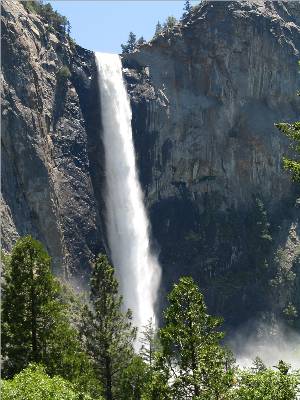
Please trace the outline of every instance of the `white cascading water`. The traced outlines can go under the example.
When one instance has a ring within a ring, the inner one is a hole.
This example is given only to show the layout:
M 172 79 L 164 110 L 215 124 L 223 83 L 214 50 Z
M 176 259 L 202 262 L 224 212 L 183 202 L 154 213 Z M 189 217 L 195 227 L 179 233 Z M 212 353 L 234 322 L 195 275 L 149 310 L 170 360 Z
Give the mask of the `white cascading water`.
M 133 322 L 139 328 L 144 327 L 151 317 L 155 321 L 154 307 L 160 279 L 160 268 L 155 256 L 151 254 L 148 227 L 149 223 L 143 201 L 143 196 L 138 177 L 136 166 L 131 124 L 131 110 L 130 103 L 124 83 L 122 73 L 122 64 L 119 56 L 115 54 L 96 53 L 99 82 L 104 147 L 105 153 L 106 187 L 106 194 L 105 199 L 107 232 L 112 261 L 116 269 L 119 278 L 125 306 L 133 311 Z

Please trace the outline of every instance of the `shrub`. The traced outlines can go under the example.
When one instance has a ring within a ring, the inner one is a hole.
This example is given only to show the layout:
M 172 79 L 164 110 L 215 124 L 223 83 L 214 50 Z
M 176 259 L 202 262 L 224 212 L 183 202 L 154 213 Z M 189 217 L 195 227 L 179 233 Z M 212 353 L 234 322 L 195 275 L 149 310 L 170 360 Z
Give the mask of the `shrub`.
M 68 67 L 68 66 L 63 65 L 57 73 L 57 80 L 61 82 L 64 82 L 71 77 L 71 73 Z
M 237 387 L 234 393 L 234 400 L 292 400 L 296 400 L 299 393 L 299 373 L 293 372 L 289 372 L 289 366 L 280 360 L 277 367 L 277 371 L 265 368 L 263 365 L 255 371 L 245 370 L 239 372 Z
M 69 382 L 58 376 L 50 377 L 46 374 L 44 369 L 41 365 L 35 364 L 30 364 L 29 366 L 18 374 L 11 380 L 2 380 L 1 389 L 2 400 L 22 400 L 26 399 L 35 400 L 91 400 L 91 397 L 81 393 L 76 392 L 74 386 Z
M 173 16 L 169 16 L 164 24 L 164 29 L 168 30 L 172 30 L 175 26 L 177 23 L 177 21 L 175 17 Z
M 27 11 L 30 12 L 35 13 L 39 15 L 45 19 L 55 30 L 63 34 L 66 34 L 66 29 L 70 26 L 69 22 L 65 16 L 63 16 L 53 9 L 50 3 L 43 4 L 42 0 L 35 0 L 31 1 L 23 1 L 22 3 Z
M 42 6 L 42 5 L 41 1 L 26 1 L 22 2 L 23 5 L 28 12 L 35 13 L 39 14 L 40 10 Z

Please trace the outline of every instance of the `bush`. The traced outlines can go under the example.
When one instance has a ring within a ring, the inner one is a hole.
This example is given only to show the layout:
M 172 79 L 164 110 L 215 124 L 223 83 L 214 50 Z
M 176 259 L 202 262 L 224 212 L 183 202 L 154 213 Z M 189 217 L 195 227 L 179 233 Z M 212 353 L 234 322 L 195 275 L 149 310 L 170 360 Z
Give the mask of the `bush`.
M 57 80 L 61 82 L 64 82 L 71 77 L 71 73 L 68 67 L 64 65 L 60 69 L 57 73 Z
M 2 380 L 1 390 L 2 400 L 22 400 L 26 399 L 35 400 L 92 400 L 91 397 L 81 393 L 76 392 L 73 385 L 69 382 L 58 376 L 50 377 L 46 374 L 44 368 L 40 365 L 36 364 L 32 364 L 18 374 L 11 380 Z
M 40 1 L 26 1 L 22 2 L 23 5 L 28 12 L 35 13 L 39 14 L 40 11 L 42 6 L 42 2 Z
M 34 0 L 32 1 L 23 1 L 22 3 L 27 11 L 30 12 L 35 13 L 39 15 L 45 19 L 55 30 L 61 33 L 65 34 L 67 29 L 69 29 L 70 25 L 68 19 L 64 16 L 63 16 L 53 9 L 50 3 L 43 4 L 42 0 Z
M 175 26 L 177 23 L 177 21 L 175 17 L 173 16 L 169 16 L 164 24 L 164 29 L 168 30 L 172 30 Z
M 245 370 L 239 373 L 236 391 L 234 393 L 234 400 L 286 400 L 284 399 L 292 400 L 296 400 L 299 387 L 299 373 L 293 372 L 289 372 L 289 366 L 280 360 L 277 367 L 277 371 L 270 369 L 268 369 L 263 366 L 259 368 L 255 371 Z

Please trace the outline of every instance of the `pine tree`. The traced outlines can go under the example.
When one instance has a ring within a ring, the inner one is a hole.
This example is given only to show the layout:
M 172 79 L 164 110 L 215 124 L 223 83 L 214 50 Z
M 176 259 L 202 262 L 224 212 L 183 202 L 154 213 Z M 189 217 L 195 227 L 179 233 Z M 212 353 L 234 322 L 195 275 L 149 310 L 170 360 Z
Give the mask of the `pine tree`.
M 191 12 L 192 8 L 190 1 L 191 0 L 186 0 L 185 3 L 183 11 L 184 11 L 182 16 L 181 19 L 182 20 L 187 17 L 190 12 Z
M 136 35 L 132 32 L 130 32 L 129 35 L 129 37 L 126 44 L 121 44 L 122 52 L 123 54 L 128 53 L 130 53 L 134 51 L 136 47 L 137 42 L 136 41 Z
M 58 294 L 58 286 L 50 271 L 50 258 L 42 247 L 42 245 L 30 237 L 25 237 L 17 242 L 4 272 L 2 326 L 2 348 L 3 354 L 6 359 L 4 371 L 6 375 L 10 376 L 24 368 L 30 361 L 39 362 L 42 360 L 44 351 L 45 343 L 50 333 L 53 322 L 53 315 L 57 314 L 60 307 L 56 301 Z
M 68 37 L 70 37 L 71 31 L 71 26 L 70 21 L 67 20 L 67 23 L 66 28 Z
M 232 379 L 230 368 L 226 371 L 227 357 L 226 352 L 221 347 L 219 343 L 223 336 L 218 330 L 221 320 L 207 314 L 207 310 L 201 293 L 191 277 L 183 277 L 174 287 L 168 297 L 169 305 L 164 314 L 165 320 L 165 325 L 160 332 L 162 350 L 160 360 L 161 370 L 167 372 L 172 392 L 172 399 L 199 398 L 220 398 L 226 391 Z
M 13 249 L 11 256 L 6 258 L 3 276 L 2 307 L 2 354 L 4 359 L 3 368 L 4 377 L 10 377 L 25 368 L 30 362 L 43 363 L 49 374 L 58 374 L 74 382 L 81 374 L 81 369 L 89 370 L 89 361 L 81 349 L 76 330 L 71 327 L 68 317 L 68 310 L 67 305 L 63 303 L 61 296 L 61 288 L 59 282 L 51 273 L 51 260 L 41 243 L 35 240 L 30 236 L 19 239 Z
M 137 41 L 136 44 L 137 45 L 139 46 L 145 44 L 146 42 L 146 41 L 142 35 Z
M 155 354 L 159 347 L 159 343 L 156 330 L 152 319 L 150 319 L 144 329 L 142 333 L 141 339 L 140 341 L 142 345 L 140 350 L 140 354 L 142 358 L 149 366 L 152 370 L 154 363 Z
M 172 30 L 175 26 L 177 23 L 177 21 L 175 17 L 173 16 L 169 16 L 164 24 L 164 29 L 168 30 Z
M 103 255 L 99 255 L 95 261 L 94 268 L 91 280 L 91 293 L 90 297 L 91 303 L 91 308 L 86 307 L 84 318 L 85 318 L 84 329 L 87 350 L 94 361 L 99 379 L 104 387 L 106 400 L 111 400 L 115 398 L 121 378 L 122 371 L 130 364 L 134 356 L 133 345 L 136 335 L 136 329 L 132 327 L 132 314 L 130 310 L 125 313 L 121 312 L 122 304 L 122 298 L 118 293 L 118 284 L 114 274 L 114 269 L 109 263 L 107 257 Z
M 156 25 L 154 37 L 157 37 L 163 30 L 163 28 L 159 20 Z

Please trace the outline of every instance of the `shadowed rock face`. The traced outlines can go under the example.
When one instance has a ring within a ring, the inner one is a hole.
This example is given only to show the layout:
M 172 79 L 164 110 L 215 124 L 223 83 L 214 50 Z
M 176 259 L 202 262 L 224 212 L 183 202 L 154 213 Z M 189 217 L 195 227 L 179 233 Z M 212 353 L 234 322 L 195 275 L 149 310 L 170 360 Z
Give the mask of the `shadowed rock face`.
M 2 1 L 2 62 L 3 84 L 2 125 L 2 245 L 8 251 L 18 236 L 31 234 L 43 242 L 52 256 L 55 269 L 60 275 L 76 271 L 76 275 L 86 275 L 89 270 L 89 259 L 103 247 L 100 218 L 101 206 L 93 185 L 94 181 L 101 178 L 101 168 L 91 168 L 102 158 L 99 131 L 100 125 L 95 63 L 93 53 L 72 45 L 59 34 L 51 31 L 45 21 L 35 14 L 28 14 L 21 3 L 10 1 Z M 70 71 L 69 80 L 61 76 L 60 69 L 66 65 Z
M 163 270 L 162 299 L 165 291 L 181 274 L 191 274 L 200 283 L 211 311 L 223 314 L 231 327 L 268 309 L 280 317 L 290 301 L 300 310 L 300 300 L 296 290 L 299 283 L 299 238 L 297 189 L 281 166 L 282 155 L 288 152 L 288 142 L 274 127 L 275 122 L 296 120 L 299 116 L 299 102 L 296 95 L 300 82 L 297 63 L 300 49 L 300 11 L 297 2 L 210 2 L 203 2 L 179 25 L 123 58 L 124 72 L 132 105 L 134 138 L 140 175 L 151 220 L 154 244 L 159 252 Z M 31 233 L 45 244 L 52 257 L 58 273 L 70 273 L 77 277 L 89 275 L 89 261 L 96 253 L 105 249 L 103 214 L 103 151 L 101 143 L 101 121 L 94 54 L 72 44 L 57 33 L 51 32 L 45 21 L 35 14 L 29 14 L 18 1 L 2 0 L 2 68 L 3 78 L 2 129 L 2 245 L 8 251 L 18 236 Z M 62 80 L 59 70 L 68 65 L 70 77 Z
M 274 308 L 280 314 L 288 297 L 292 295 L 294 283 L 277 289 L 271 288 L 269 282 L 276 276 L 279 267 L 272 256 L 279 248 L 289 254 L 284 266 L 289 270 L 295 270 L 299 252 L 298 210 L 294 208 L 297 188 L 291 183 L 290 177 L 282 169 L 282 156 L 288 152 L 288 142 L 273 125 L 279 121 L 294 121 L 299 117 L 299 102 L 295 93 L 300 86 L 298 65 L 300 45 L 299 8 L 296 3 L 232 2 L 209 2 L 204 3 L 171 32 L 165 32 L 149 43 L 123 58 L 124 70 L 133 109 L 133 125 L 141 178 L 150 212 L 154 237 L 159 250 L 164 273 L 163 284 L 167 287 L 182 274 L 192 274 L 203 288 L 210 306 L 216 311 L 222 313 L 231 325 L 269 308 L 270 297 L 276 296 Z M 287 250 L 291 229 L 295 238 L 294 245 Z

